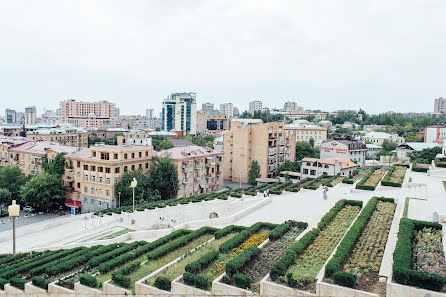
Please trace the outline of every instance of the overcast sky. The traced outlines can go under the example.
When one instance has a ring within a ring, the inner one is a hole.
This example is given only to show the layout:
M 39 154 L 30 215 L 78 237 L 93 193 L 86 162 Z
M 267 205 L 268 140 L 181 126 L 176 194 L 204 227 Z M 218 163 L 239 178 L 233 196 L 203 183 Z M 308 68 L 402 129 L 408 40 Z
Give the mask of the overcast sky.
M 37 105 L 39 115 L 45 109 L 57 109 L 60 100 L 71 98 L 86 100 L 105 99 L 116 103 L 122 114 L 144 114 L 145 108 L 153 108 L 160 112 L 162 99 L 172 92 L 191 91 L 197 93 L 198 104 L 209 101 L 215 103 L 233 102 L 241 110 L 246 110 L 250 100 L 262 100 L 267 107 L 282 107 L 285 100 L 294 100 L 306 108 L 329 110 L 362 108 L 371 113 L 389 111 L 433 111 L 433 99 L 446 95 L 446 1 L 377 0 L 369 1 L 318 1 L 242 0 L 200 1 L 186 0 L 68 1 L 62 0 L 42 1 L 1 0 L 0 5 L 0 112 L 9 107 L 21 111 L 28 105 Z

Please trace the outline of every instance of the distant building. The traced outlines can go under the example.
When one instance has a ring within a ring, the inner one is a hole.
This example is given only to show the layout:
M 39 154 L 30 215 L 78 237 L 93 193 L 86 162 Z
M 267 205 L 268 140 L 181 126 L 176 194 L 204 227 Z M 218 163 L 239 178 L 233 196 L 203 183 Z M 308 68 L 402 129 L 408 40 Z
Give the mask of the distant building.
M 233 107 L 233 116 L 236 117 L 240 115 L 239 109 L 237 107 Z
M 60 145 L 80 147 L 88 147 L 88 133 L 86 130 L 75 127 L 63 127 L 61 128 L 51 128 L 47 129 L 43 128 L 28 132 L 27 133 L 26 137 L 33 140 L 38 140 L 51 142 L 60 144 Z
M 5 123 L 14 124 L 17 122 L 16 115 L 16 110 L 6 109 L 5 114 Z
M 72 124 L 84 128 L 96 127 L 96 128 L 116 125 L 115 124 L 116 120 L 116 105 L 107 101 L 90 102 L 78 101 L 72 99 L 71 99 L 60 102 L 60 122 Z
M 442 138 L 446 137 L 446 126 L 444 125 L 432 125 L 434 126 L 429 126 L 425 127 L 424 134 L 424 142 L 428 143 L 432 143 L 437 141 L 441 138 L 444 137 Z
M 361 167 L 363 168 L 365 167 L 365 163 L 367 148 L 365 144 L 357 140 L 348 139 L 342 138 L 333 138 L 335 139 L 327 140 L 323 141 L 321 145 L 320 156 L 322 159 L 336 157 L 343 157 L 353 161 Z
M 146 117 L 147 119 L 151 119 L 155 117 L 155 113 L 153 108 L 149 109 L 146 109 Z
M 363 126 L 363 130 L 367 132 L 372 132 L 378 130 L 383 130 L 385 129 L 385 125 L 379 125 L 375 124 L 373 125 L 365 125 Z
M 117 136 L 117 145 L 126 145 L 124 144 L 134 145 L 151 146 L 152 144 L 152 139 L 149 133 L 141 132 L 127 132 L 122 135 Z
M 303 110 L 303 108 L 299 106 L 298 105 L 296 102 L 288 101 L 284 103 L 284 111 L 287 112 L 295 111 L 299 110 Z
M 214 109 L 214 104 L 209 102 L 205 103 L 203 103 L 202 106 L 202 110 L 208 112 L 213 111 Z
M 338 174 L 342 176 L 347 176 L 352 173 L 359 166 L 345 157 L 333 157 L 331 158 L 323 158 L 319 159 L 315 158 L 306 158 L 302 159 L 301 172 L 301 179 L 310 178 L 316 178 L 320 176 L 334 176 Z
M 413 142 L 406 142 L 406 143 L 399 145 L 396 150 L 397 154 L 397 158 L 399 162 L 400 161 L 405 162 L 410 160 L 410 154 L 414 152 L 419 152 L 423 150 L 424 149 L 429 149 L 442 146 L 440 144 L 433 142 L 434 143 Z
M 383 150 L 382 146 L 373 144 L 366 144 L 367 149 L 366 156 L 368 158 L 375 158 L 378 152 L 382 151 Z
M 175 130 L 182 131 L 183 135 L 189 134 L 196 135 L 197 121 L 196 94 L 191 92 L 192 93 L 173 93 L 167 98 L 163 101 L 162 114 L 162 130 L 167 131 Z
M 262 101 L 253 101 L 249 102 L 249 112 L 252 114 L 254 114 L 254 112 L 262 111 Z
M 311 138 L 312 139 L 317 142 L 318 141 L 322 141 L 327 139 L 327 128 L 314 125 L 304 125 L 290 124 L 284 126 L 285 131 L 288 131 L 296 136 L 296 141 L 302 141 L 309 142 Z
M 223 103 L 225 104 L 220 104 L 220 113 L 221 113 L 228 116 L 232 118 L 233 116 L 233 104 L 231 103 Z
M 32 107 L 26 107 L 25 110 L 25 125 L 31 125 L 36 124 L 37 120 L 36 107 L 34 106 L 30 106 Z
M 232 118 L 223 113 L 217 114 L 209 113 L 202 111 L 197 111 L 197 135 L 213 135 L 215 136 L 224 131 L 229 130 Z
M 223 133 L 224 170 L 224 176 L 225 180 L 230 180 L 234 182 L 248 182 L 248 173 L 252 161 L 257 160 L 260 166 L 261 178 L 267 178 L 275 177 L 279 171 L 279 167 L 287 161 L 293 161 L 295 158 L 295 151 L 296 141 L 294 135 L 285 131 L 283 123 L 264 123 L 258 119 L 237 119 L 231 121 L 231 130 Z
M 308 110 L 302 110 L 304 109 L 300 110 L 292 111 L 286 113 L 285 115 L 291 120 L 301 119 L 305 118 L 309 116 L 314 116 L 316 120 L 325 120 L 327 116 L 327 113 L 323 112 L 315 112 Z
M 361 138 L 366 142 L 368 142 L 375 145 L 382 146 L 383 142 L 386 140 L 394 143 L 398 145 L 405 143 L 405 139 L 397 134 L 390 134 L 382 132 L 370 132 L 365 134 L 366 135 Z
M 439 98 L 434 100 L 434 113 L 446 113 L 446 99 L 445 99 L 442 97 Z
M 0 135 L 4 136 L 17 137 L 21 135 L 21 132 L 23 127 L 19 125 L 11 124 L 0 125 Z

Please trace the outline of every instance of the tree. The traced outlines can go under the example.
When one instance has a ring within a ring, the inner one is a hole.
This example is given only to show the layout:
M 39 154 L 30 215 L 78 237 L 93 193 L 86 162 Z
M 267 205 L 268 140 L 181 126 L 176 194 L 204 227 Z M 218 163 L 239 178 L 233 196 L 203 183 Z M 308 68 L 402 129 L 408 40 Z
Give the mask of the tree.
M 397 146 L 394 142 L 388 141 L 390 140 L 385 139 L 382 144 L 383 150 L 391 152 L 389 151 L 391 151 L 395 150 Z
M 316 116 L 314 115 L 307 115 L 309 116 L 305 117 L 306 120 L 310 122 L 313 122 L 316 118 Z
M 166 150 L 174 147 L 174 145 L 169 141 L 167 137 L 154 135 L 156 136 L 152 136 L 152 145 L 154 149 L 155 150 L 157 151 Z
M 65 192 L 63 188 L 63 183 L 59 176 L 55 174 L 51 174 L 47 172 L 42 173 L 34 176 L 21 188 L 20 193 L 23 200 L 26 204 L 39 210 L 46 210 L 51 209 L 58 208 L 60 204 L 63 204 L 63 200 Z
M 261 176 L 260 172 L 260 168 L 259 164 L 257 160 L 252 160 L 248 174 L 248 183 L 251 185 L 256 185 L 256 178 L 260 178 Z
M 438 147 L 423 149 L 422 151 L 416 152 L 411 153 L 410 157 L 412 162 L 424 164 L 430 164 L 437 154 L 441 154 L 442 153 L 442 149 L 439 145 Z
M 65 159 L 64 157 L 65 153 L 58 153 L 52 161 L 48 160 L 47 156 L 45 153 L 44 159 L 42 163 L 42 167 L 44 170 L 46 172 L 60 176 L 64 174 L 65 164 Z
M 420 138 L 417 136 L 413 134 L 409 134 L 411 135 L 407 135 L 405 138 L 405 142 L 421 142 L 421 138 Z
M 279 167 L 279 172 L 283 171 L 287 171 L 298 172 L 300 171 L 301 163 L 297 161 L 291 162 L 293 161 L 285 161 L 285 163 Z
M 2 188 L 0 188 L 0 205 L 3 204 L 10 205 L 12 201 L 11 196 L 12 198 L 12 194 L 8 189 Z M 1 209 L 0 213 L 1 213 L 3 209 Z
M 192 136 L 186 137 L 189 140 L 194 144 L 198 146 L 213 148 L 213 142 L 215 138 L 215 136 L 209 135 L 201 137 Z
M 314 149 L 314 144 L 315 142 L 313 138 L 311 137 L 309 140 L 309 142 L 312 148 L 313 147 Z
M 296 143 L 296 161 L 300 161 L 304 158 L 306 157 L 315 158 L 319 158 L 320 154 L 319 149 L 315 148 L 313 148 L 309 142 L 301 141 Z
M 176 195 L 178 191 L 179 187 L 178 174 L 177 167 L 169 157 L 156 157 L 155 162 L 153 162 L 149 170 L 149 184 L 151 189 L 158 192 L 163 200 L 169 199 Z
M 125 172 L 119 182 L 115 187 L 115 194 L 117 198 L 120 192 L 120 202 L 121 206 L 127 206 L 132 205 L 133 197 L 133 189 L 129 187 L 134 177 L 137 181 L 137 186 L 135 189 L 135 201 L 143 200 L 146 201 L 154 201 L 151 196 L 152 192 L 149 183 L 149 178 L 147 174 L 142 173 L 141 169 Z
M 25 183 L 27 179 L 21 170 L 17 165 L 13 167 L 5 167 L 0 170 L 0 188 L 6 189 L 10 191 L 12 196 L 11 200 L 15 200 L 20 201 L 20 189 Z

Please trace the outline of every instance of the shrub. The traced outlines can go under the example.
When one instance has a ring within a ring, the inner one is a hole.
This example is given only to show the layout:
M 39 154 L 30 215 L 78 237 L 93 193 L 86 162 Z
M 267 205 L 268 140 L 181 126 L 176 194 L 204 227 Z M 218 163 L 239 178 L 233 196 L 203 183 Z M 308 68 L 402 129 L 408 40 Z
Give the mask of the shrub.
M 349 287 L 353 287 L 356 283 L 357 277 L 353 274 L 347 272 L 341 271 L 339 272 L 334 273 L 332 277 L 335 283 L 339 285 Z
M 192 286 L 194 286 L 201 289 L 207 289 L 209 285 L 209 283 L 207 279 L 203 276 L 194 274 L 187 272 L 186 271 L 183 275 L 183 279 L 186 284 Z
M 343 183 L 348 184 L 352 184 L 355 182 L 353 180 L 346 177 L 345 177 L 342 182 Z
M 249 289 L 251 285 L 252 281 L 252 279 L 248 276 L 244 274 L 238 273 L 234 275 L 234 282 L 237 287 L 244 289 Z
M 0 289 L 2 290 L 4 289 L 4 285 L 8 283 L 9 283 L 9 281 L 3 278 L 0 278 Z
M 229 196 L 236 198 L 241 198 L 242 196 L 242 195 L 237 193 L 233 193 Z
M 228 252 L 234 248 L 239 245 L 247 239 L 254 233 L 258 231 L 263 228 L 270 229 L 274 229 L 277 225 L 275 224 L 260 222 L 254 224 L 250 227 L 242 231 L 238 234 L 220 245 L 219 250 L 222 254 Z
M 390 179 L 397 166 L 396 165 L 392 165 L 384 177 L 381 182 L 381 185 L 385 186 L 398 187 L 402 187 L 403 179 L 402 181 L 398 183 L 399 182 L 390 182 Z
M 33 277 L 32 279 L 32 283 L 33 285 L 41 288 L 47 290 L 50 282 L 49 281 L 42 277 Z
M 235 274 L 238 273 L 241 268 L 247 263 L 256 255 L 260 252 L 259 248 L 255 246 L 251 246 L 238 255 L 226 264 L 226 274 L 230 277 Z
M 84 274 L 80 276 L 80 280 L 79 278 L 81 284 L 89 287 L 96 288 L 97 286 L 97 279 L 94 277 L 88 274 Z
M 215 239 L 219 239 L 231 233 L 239 232 L 245 229 L 246 229 L 246 227 L 240 226 L 231 225 L 219 230 L 218 230 L 214 233 Z
M 112 275 L 112 279 L 115 284 L 124 288 L 129 288 L 130 286 L 131 281 L 129 277 L 118 273 L 113 273 Z
M 219 253 L 218 251 L 214 250 L 207 253 L 195 261 L 185 266 L 185 271 L 192 273 L 198 274 L 199 272 L 210 264 L 218 257 Z
M 162 276 L 158 276 L 155 280 L 154 286 L 159 289 L 167 291 L 170 291 L 171 287 L 171 281 L 166 277 Z
M 282 224 L 273 229 L 269 234 L 269 238 L 270 240 L 274 240 L 280 237 L 289 230 L 292 226 L 290 222 L 286 222 Z
M 349 205 L 362 207 L 362 201 L 348 200 L 342 199 L 337 202 L 334 207 L 331 208 L 329 212 L 328 212 L 323 216 L 318 224 L 318 228 L 322 230 L 335 218 L 337 214 L 346 204 Z
M 139 268 L 141 263 L 140 261 L 136 261 L 128 264 L 124 266 L 117 271 L 117 273 L 124 275 L 128 275 L 135 271 Z
M 9 280 L 10 285 L 11 285 L 22 290 L 24 290 L 24 289 L 26 282 L 27 281 L 19 277 L 14 277 Z

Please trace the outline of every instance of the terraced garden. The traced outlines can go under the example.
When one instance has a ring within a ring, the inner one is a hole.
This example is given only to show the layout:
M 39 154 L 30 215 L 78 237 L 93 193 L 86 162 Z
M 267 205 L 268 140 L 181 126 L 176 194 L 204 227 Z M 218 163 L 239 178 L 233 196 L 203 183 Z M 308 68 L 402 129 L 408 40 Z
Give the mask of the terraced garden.
M 380 283 L 378 275 L 383 257 L 396 206 L 392 198 L 381 198 L 374 197 L 368 203 L 363 210 L 342 241 L 333 257 L 327 264 L 325 270 L 325 277 L 324 281 L 371 292 L 385 296 L 385 283 Z
M 407 168 L 404 166 L 402 166 L 392 165 L 389 170 L 385 176 L 382 180 L 381 183 L 383 186 L 402 187 L 402 186 Z
M 356 184 L 356 189 L 369 190 L 373 191 L 376 187 L 387 171 L 384 169 L 374 169 L 369 173 L 362 178 L 361 181 Z

